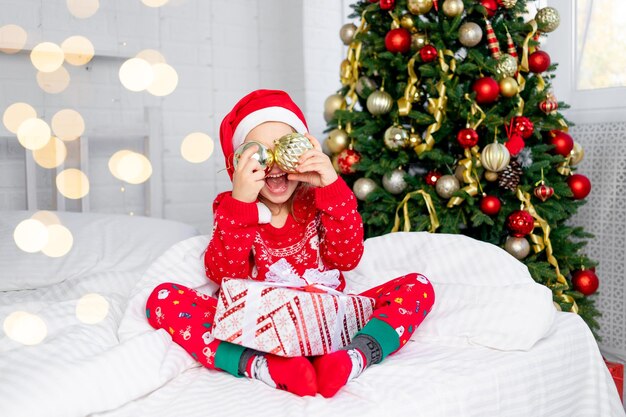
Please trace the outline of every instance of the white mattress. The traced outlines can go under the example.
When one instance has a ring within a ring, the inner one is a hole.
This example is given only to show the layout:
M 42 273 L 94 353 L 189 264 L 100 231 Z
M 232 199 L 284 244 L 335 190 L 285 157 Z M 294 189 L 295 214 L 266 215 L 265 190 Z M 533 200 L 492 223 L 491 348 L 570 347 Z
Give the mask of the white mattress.
M 50 417 L 97 416 L 116 417 L 227 416 L 338 415 L 353 416 L 405 415 L 431 417 L 505 416 L 625 416 L 616 389 L 589 330 L 579 317 L 568 313 L 531 315 L 545 307 L 546 300 L 532 283 L 525 283 L 523 271 L 510 272 L 518 267 L 496 251 L 460 237 L 402 234 L 368 241 L 362 265 L 348 276 L 350 285 L 357 290 L 360 276 L 374 274 L 381 279 L 406 267 L 427 271 L 438 292 L 438 303 L 421 331 L 403 350 L 369 369 L 330 400 L 320 396 L 301 398 L 271 388 L 262 383 L 201 368 L 162 331 L 151 330 L 144 317 L 145 297 L 158 282 L 174 281 L 210 292 L 216 288 L 206 284 L 201 257 L 209 237 L 196 235 L 187 227 L 157 220 L 101 219 L 84 223 L 82 218 L 75 223 L 106 226 L 105 246 L 96 239 L 82 240 L 82 250 L 95 253 L 96 264 L 80 266 L 80 258 L 56 270 L 50 285 L 40 285 L 46 274 L 30 274 L 29 287 L 0 293 L 0 321 L 18 309 L 39 315 L 47 325 L 48 336 L 37 346 L 23 346 L 0 333 L 0 417 Z M 490 260 L 483 264 L 511 276 L 483 273 L 469 285 L 451 278 L 454 268 L 469 269 L 437 260 L 457 244 L 479 266 L 481 252 Z M 76 301 L 85 294 L 96 292 L 111 304 L 106 320 L 91 326 L 76 319 Z M 20 285 L 6 278 L 31 259 L 26 255 L 16 259 L 0 259 L 0 279 L 9 287 Z M 395 258 L 422 245 L 432 251 L 423 255 L 430 265 L 403 264 Z M 513 291 L 516 296 L 500 306 L 496 299 Z M 154 254 L 180 240 L 154 263 Z M 391 272 L 384 262 L 392 262 L 397 269 Z M 64 279 L 63 273 L 70 270 L 72 279 Z M 70 224 L 75 220 L 66 216 L 63 223 Z M 515 306 L 523 301 L 528 311 Z M 504 306 L 516 310 L 505 314 Z M 123 245 L 110 245 L 123 239 Z M 373 282 L 359 282 L 366 287 Z

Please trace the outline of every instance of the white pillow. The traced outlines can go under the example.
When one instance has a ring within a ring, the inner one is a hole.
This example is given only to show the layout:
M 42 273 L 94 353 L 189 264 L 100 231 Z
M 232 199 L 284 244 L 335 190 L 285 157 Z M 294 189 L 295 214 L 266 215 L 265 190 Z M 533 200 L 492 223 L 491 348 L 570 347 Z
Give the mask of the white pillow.
M 0 223 L 0 291 L 37 288 L 90 274 L 108 270 L 121 271 L 143 270 L 155 259 L 176 242 L 198 234 L 196 229 L 184 223 L 149 217 L 89 213 L 55 212 L 61 223 L 71 231 L 74 240 L 72 248 L 68 254 L 58 258 L 51 258 L 40 252 L 27 254 L 18 248 L 13 237 L 14 230 L 21 221 L 30 218 L 35 212 L 19 211 L 1 212 Z
M 555 315 L 551 291 L 533 280 L 525 265 L 497 246 L 460 235 L 434 234 L 423 232 L 404 232 L 390 234 L 366 240 L 363 258 L 355 270 L 345 273 L 348 291 L 358 293 L 408 273 L 415 272 L 424 274 L 434 285 L 436 301 L 432 311 L 414 335 L 414 339 L 449 344 L 474 344 L 504 350 L 528 350 L 549 330 Z

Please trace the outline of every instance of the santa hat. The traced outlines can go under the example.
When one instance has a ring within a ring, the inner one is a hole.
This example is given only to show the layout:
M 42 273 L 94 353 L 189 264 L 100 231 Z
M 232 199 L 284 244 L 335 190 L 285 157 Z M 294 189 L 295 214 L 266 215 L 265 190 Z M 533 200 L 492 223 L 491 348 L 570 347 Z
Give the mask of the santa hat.
M 286 92 L 278 90 L 256 90 L 242 98 L 224 118 L 220 128 L 220 140 L 225 159 L 227 170 L 232 180 L 234 170 L 233 165 L 233 158 L 234 150 L 242 144 L 250 131 L 257 126 L 265 122 L 282 122 L 290 126 L 298 133 L 307 133 L 308 129 L 303 113 Z

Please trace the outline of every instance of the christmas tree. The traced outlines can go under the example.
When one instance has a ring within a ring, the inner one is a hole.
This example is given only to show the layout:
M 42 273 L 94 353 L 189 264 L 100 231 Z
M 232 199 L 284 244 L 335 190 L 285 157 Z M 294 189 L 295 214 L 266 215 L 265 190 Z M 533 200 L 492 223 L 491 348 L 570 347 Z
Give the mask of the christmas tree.
M 354 22 L 342 26 L 339 36 L 348 49 L 340 68 L 342 88 L 325 101 L 324 115 L 329 127 L 324 149 L 333 156 L 335 167 L 352 187 L 359 201 L 367 238 L 395 231 L 422 231 L 463 234 L 501 246 L 527 266 L 534 280 L 552 289 L 556 309 L 580 314 L 594 332 L 598 327 L 597 312 L 592 295 L 599 287 L 594 264 L 582 251 L 590 234 L 568 223 L 592 187 L 585 175 L 574 173 L 584 151 L 567 132 L 569 123 L 559 111 L 566 104 L 557 102 L 550 89 L 556 66 L 541 48 L 542 40 L 560 24 L 559 11 L 550 7 L 541 8 L 529 19 L 526 0 L 363 0 L 352 5 Z

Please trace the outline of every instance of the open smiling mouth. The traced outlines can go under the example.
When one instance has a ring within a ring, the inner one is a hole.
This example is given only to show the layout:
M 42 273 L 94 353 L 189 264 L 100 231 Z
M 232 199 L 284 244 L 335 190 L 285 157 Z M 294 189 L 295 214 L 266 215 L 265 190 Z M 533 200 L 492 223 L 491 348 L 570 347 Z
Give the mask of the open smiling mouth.
M 287 173 L 283 172 L 272 174 L 268 174 L 265 178 L 265 182 L 269 190 L 273 193 L 281 193 L 286 192 L 288 184 L 288 180 Z

